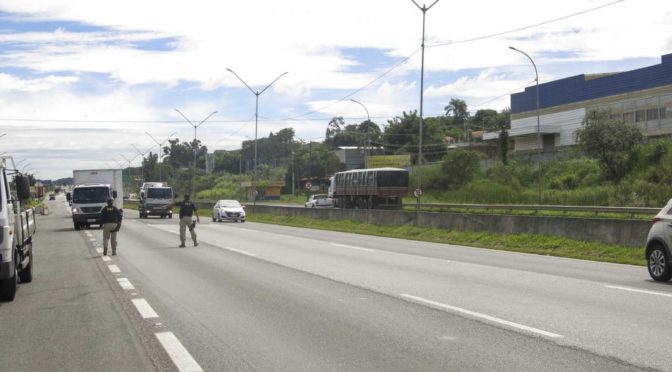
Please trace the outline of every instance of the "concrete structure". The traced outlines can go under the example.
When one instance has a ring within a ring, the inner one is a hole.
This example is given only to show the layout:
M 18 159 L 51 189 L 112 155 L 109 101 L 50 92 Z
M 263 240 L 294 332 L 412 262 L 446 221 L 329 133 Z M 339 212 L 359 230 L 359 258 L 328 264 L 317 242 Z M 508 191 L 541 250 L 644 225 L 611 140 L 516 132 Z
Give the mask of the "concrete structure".
M 574 145 L 576 142 L 574 133 L 581 125 L 587 113 L 595 109 L 610 111 L 613 118 L 637 125 L 645 136 L 672 135 L 672 53 L 661 57 L 660 64 L 626 72 L 591 75 L 579 75 L 546 83 L 539 85 L 540 124 L 539 128 L 542 138 L 543 150 L 548 151 L 558 147 Z M 514 151 L 537 150 L 536 86 L 530 86 L 523 92 L 511 95 L 511 122 L 510 137 L 514 142 Z M 495 140 L 498 133 L 486 133 L 483 140 Z
M 614 219 L 604 218 L 585 218 L 554 216 L 539 216 L 451 213 L 374 210 L 298 208 L 263 205 L 256 205 L 253 211 L 248 209 L 248 213 L 266 213 L 279 215 L 304 217 L 314 219 L 337 220 L 349 220 L 361 223 L 386 226 L 397 226 L 412 225 L 461 231 L 472 231 L 505 234 L 527 234 L 556 236 L 585 241 L 596 241 L 639 248 L 643 247 L 651 224 L 649 220 Z

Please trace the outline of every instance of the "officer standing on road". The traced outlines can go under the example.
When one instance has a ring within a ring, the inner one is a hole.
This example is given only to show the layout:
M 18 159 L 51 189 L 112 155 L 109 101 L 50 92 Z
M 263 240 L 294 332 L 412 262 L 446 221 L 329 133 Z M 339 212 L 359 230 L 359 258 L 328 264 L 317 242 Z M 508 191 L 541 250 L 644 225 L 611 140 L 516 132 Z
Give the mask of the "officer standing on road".
M 195 246 L 198 246 L 197 236 L 195 230 L 196 222 L 201 223 L 197 211 L 196 207 L 190 200 L 189 193 L 184 195 L 184 200 L 180 202 L 176 202 L 173 204 L 180 207 L 179 215 L 180 237 L 181 245 L 180 243 L 179 247 L 185 247 L 186 235 L 186 229 L 189 228 L 190 234 Z M 196 217 L 196 221 L 193 221 L 193 215 L 197 216 Z
M 103 255 L 107 255 L 109 241 L 111 240 L 112 255 L 116 255 L 117 241 L 117 233 L 120 229 L 122 220 L 122 215 L 119 209 L 113 205 L 115 199 L 109 198 L 107 200 L 107 205 L 101 209 L 101 222 L 103 229 Z

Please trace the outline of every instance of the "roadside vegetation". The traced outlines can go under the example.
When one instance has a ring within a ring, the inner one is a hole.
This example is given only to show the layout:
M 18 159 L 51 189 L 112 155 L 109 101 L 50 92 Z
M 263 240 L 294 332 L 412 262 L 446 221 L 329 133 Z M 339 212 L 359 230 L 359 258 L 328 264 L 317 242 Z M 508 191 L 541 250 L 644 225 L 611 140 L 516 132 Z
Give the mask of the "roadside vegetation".
M 642 249 L 635 248 L 597 242 L 585 242 L 558 237 L 524 234 L 498 234 L 483 232 L 460 231 L 412 226 L 405 226 L 393 227 L 364 224 L 357 222 L 341 220 L 323 220 L 265 214 L 248 213 L 247 221 L 344 232 L 404 239 L 487 248 L 501 250 L 606 262 L 638 265 L 645 266 L 646 262 Z

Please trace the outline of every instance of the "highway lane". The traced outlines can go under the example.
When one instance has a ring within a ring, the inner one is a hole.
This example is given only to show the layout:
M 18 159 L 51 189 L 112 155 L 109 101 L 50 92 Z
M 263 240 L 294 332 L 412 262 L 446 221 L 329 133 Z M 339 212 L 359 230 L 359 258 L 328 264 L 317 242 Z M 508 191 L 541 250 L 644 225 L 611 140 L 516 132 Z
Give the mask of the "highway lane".
M 672 362 L 663 345 L 669 344 L 670 320 L 654 316 L 671 303 L 671 286 L 647 281 L 646 268 L 570 260 L 461 247 L 258 224 L 213 223 L 204 218 L 197 229 L 202 244 L 197 247 L 177 248 L 177 220 L 141 219 L 128 210 L 120 238 L 119 267 L 158 314 L 162 323 L 176 334 L 193 357 L 205 370 L 466 370 L 635 370 L 636 366 L 669 370 Z
M 89 247 L 91 242 L 85 234 L 74 231 L 63 196 L 59 196 L 57 201 L 48 201 L 50 214 L 37 216 L 37 233 L 33 241 L 34 257 L 34 273 L 32 282 L 20 284 L 14 301 L 0 303 L 0 371 L 140 371 L 151 370 L 158 366 L 169 370 L 173 367 L 167 355 L 158 355 L 162 352 L 149 340 L 138 333 L 133 317 L 129 317 L 124 303 L 119 300 L 98 263 L 98 255 L 91 254 Z

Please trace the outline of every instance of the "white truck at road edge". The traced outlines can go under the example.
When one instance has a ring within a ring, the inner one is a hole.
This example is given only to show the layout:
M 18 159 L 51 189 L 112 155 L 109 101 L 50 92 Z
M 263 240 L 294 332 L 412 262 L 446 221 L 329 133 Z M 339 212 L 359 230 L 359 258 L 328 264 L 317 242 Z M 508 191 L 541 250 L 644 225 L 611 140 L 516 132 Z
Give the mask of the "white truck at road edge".
M 90 170 L 73 170 L 73 179 L 74 187 L 72 193 L 72 218 L 75 231 L 93 224 L 101 225 L 101 210 L 106 204 L 107 198 L 113 198 L 115 206 L 123 212 L 123 182 L 121 169 L 94 169 Z
M 0 301 L 12 301 L 16 293 L 18 282 L 27 283 L 32 281 L 33 260 L 32 237 L 36 232 L 35 214 L 32 208 L 21 211 L 20 200 L 27 200 L 30 196 L 30 189 L 28 178 L 20 174 L 14 169 L 7 169 L 8 160 L 12 162 L 13 168 L 16 168 L 11 157 L 2 157 L 0 163 L 0 227 L 2 231 L 0 235 Z M 8 177 L 15 174 L 16 191 L 10 188 L 12 183 Z

